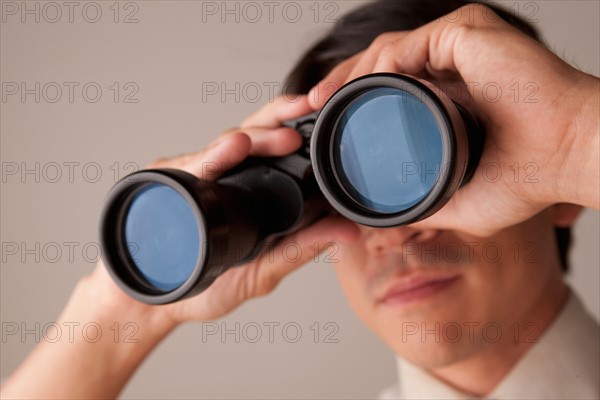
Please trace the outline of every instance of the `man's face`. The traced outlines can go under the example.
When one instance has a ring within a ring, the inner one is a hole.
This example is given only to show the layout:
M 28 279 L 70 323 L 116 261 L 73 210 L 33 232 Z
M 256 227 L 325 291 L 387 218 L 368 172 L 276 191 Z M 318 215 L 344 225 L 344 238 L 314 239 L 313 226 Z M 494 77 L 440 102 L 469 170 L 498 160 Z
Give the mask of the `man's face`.
M 409 227 L 401 227 L 385 229 L 361 227 L 361 239 L 356 243 L 343 247 L 337 254 L 336 271 L 349 302 L 361 319 L 397 353 L 417 365 L 430 368 L 445 366 L 464 359 L 501 341 L 524 340 L 538 333 L 534 319 L 550 302 L 548 296 L 556 295 L 563 286 L 554 234 L 556 211 L 549 209 L 523 223 L 504 230 L 492 237 L 482 239 L 451 231 L 419 230 Z

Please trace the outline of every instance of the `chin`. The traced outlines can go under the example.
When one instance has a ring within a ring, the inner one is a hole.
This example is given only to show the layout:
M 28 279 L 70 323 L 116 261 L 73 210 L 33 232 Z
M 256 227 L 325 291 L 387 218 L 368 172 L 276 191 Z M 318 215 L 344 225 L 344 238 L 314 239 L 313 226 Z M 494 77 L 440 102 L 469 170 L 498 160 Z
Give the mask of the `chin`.
M 420 337 L 410 338 L 404 342 L 400 340 L 393 340 L 388 342 L 394 353 L 399 356 L 405 359 L 414 365 L 429 369 L 440 368 L 454 364 L 467 358 L 478 351 L 479 347 L 476 343 L 466 343 L 462 341 L 456 343 L 452 343 L 442 340 L 438 343 L 434 342 L 433 334 L 429 339 L 423 342 Z
M 480 319 L 465 317 L 463 308 L 458 306 L 461 302 L 446 302 L 441 304 L 437 303 L 412 310 L 411 314 L 395 315 L 391 313 L 380 313 L 376 321 L 370 320 L 375 326 L 371 325 L 376 334 L 392 349 L 394 353 L 423 368 L 437 368 L 455 363 L 479 351 L 482 347 L 481 338 L 478 328 L 466 321 L 475 321 Z

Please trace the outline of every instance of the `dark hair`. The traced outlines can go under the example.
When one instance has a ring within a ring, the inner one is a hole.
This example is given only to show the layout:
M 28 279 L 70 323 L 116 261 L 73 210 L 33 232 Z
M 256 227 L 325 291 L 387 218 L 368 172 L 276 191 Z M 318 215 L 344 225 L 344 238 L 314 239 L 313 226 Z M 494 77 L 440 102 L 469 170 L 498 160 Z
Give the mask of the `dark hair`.
M 442 0 L 377 0 L 355 9 L 341 18 L 327 35 L 314 45 L 302 56 L 288 76 L 284 86 L 286 94 L 305 94 L 342 61 L 367 48 L 376 37 L 383 33 L 392 31 L 413 30 L 427 23 L 449 14 L 455 10 L 470 3 L 484 4 L 495 12 L 498 16 L 534 39 L 541 41 L 537 30 L 527 22 L 511 12 L 484 1 Z M 556 228 L 555 232 L 557 240 L 560 260 L 563 271 L 568 271 L 568 251 L 571 240 L 571 228 Z

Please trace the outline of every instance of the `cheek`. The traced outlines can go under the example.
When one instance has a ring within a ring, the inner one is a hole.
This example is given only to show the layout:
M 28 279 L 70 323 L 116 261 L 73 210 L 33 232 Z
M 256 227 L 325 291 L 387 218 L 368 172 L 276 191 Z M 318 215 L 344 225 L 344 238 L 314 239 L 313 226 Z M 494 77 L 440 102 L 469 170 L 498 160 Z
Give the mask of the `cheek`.
M 473 254 L 473 261 L 464 266 L 465 292 L 459 295 L 460 299 L 456 299 L 460 304 L 468 318 L 481 322 L 490 321 L 502 323 L 519 318 L 518 311 L 530 308 L 545 284 L 547 268 L 541 267 L 540 263 L 528 262 L 532 254 L 539 249 L 542 245 L 536 237 L 536 233 L 521 229 L 506 232 L 484 241 L 476 241 L 471 238 L 459 238 L 463 240 L 478 243 Z
M 353 309 L 363 321 L 367 322 L 372 312 L 373 304 L 370 298 L 366 287 L 368 278 L 367 273 L 367 255 L 364 244 L 361 241 L 352 243 L 352 245 L 342 245 L 339 252 L 338 261 L 334 267 L 340 283 L 349 303 Z

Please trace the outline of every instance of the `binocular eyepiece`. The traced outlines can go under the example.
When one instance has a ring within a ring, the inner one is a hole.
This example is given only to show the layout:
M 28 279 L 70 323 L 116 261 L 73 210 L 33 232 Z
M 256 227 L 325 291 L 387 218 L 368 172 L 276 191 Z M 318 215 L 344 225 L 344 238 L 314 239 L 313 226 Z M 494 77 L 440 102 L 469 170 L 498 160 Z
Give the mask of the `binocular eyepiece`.
M 428 217 L 443 207 L 456 190 L 469 180 L 478 163 L 483 145 L 483 132 L 478 122 L 462 107 L 434 89 L 431 83 L 405 75 L 383 73 L 364 76 L 345 85 L 334 94 L 320 111 L 285 123 L 300 132 L 306 142 L 296 153 L 283 157 L 249 158 L 214 182 L 199 179 L 183 171 L 171 169 L 152 169 L 135 172 L 117 183 L 110 191 L 101 216 L 100 238 L 104 261 L 111 275 L 123 290 L 136 299 L 151 304 L 169 303 L 198 294 L 230 267 L 248 262 L 280 238 L 334 212 L 360 224 L 376 227 L 390 227 L 408 224 Z

